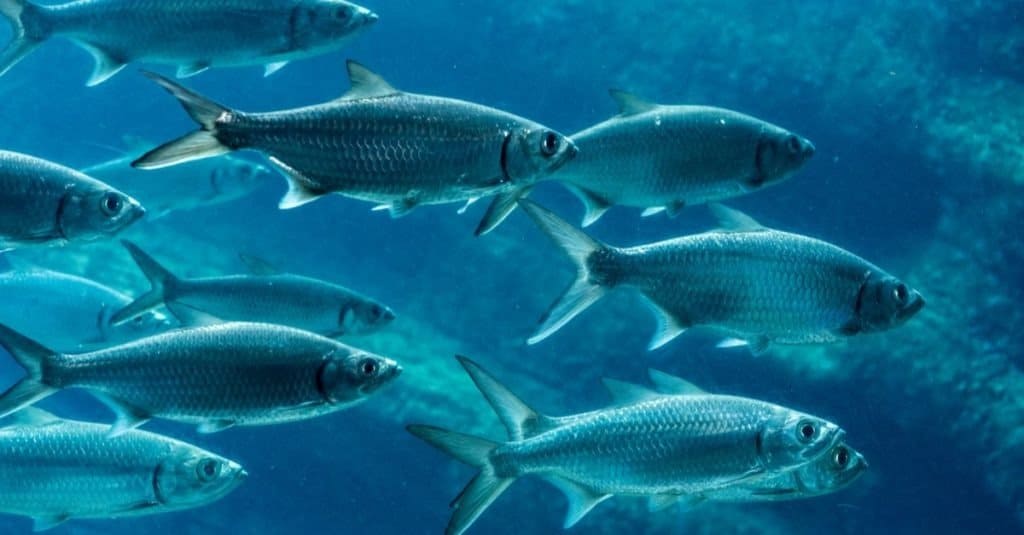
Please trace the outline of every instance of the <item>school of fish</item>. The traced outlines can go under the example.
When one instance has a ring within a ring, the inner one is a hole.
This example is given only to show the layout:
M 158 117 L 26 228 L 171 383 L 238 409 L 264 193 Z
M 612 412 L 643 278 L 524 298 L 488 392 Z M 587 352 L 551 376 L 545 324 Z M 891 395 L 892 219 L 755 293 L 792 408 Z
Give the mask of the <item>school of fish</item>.
M 157 146 L 135 142 L 126 155 L 78 170 L 33 156 L 0 150 L 0 251 L 113 239 L 138 221 L 245 198 L 279 174 L 288 186 L 278 208 L 292 210 L 332 193 L 364 201 L 399 218 L 420 206 L 490 200 L 474 234 L 493 232 L 517 207 L 572 261 L 576 279 L 543 315 L 528 344 L 544 341 L 617 287 L 639 293 L 657 322 L 648 350 L 661 348 L 692 327 L 722 333 L 721 348 L 745 346 L 758 355 L 778 344 L 823 344 L 898 328 L 925 307 L 925 296 L 879 266 L 821 239 L 773 229 L 718 203 L 783 183 L 797 174 L 816 152 L 811 140 L 755 117 L 718 107 L 656 104 L 621 90 L 611 90 L 619 115 L 569 136 L 533 120 L 478 103 L 402 91 L 359 62 L 346 63 L 351 89 L 333 101 L 255 113 L 223 105 L 157 73 L 143 73 L 176 100 L 199 129 Z M 22 264 L 6 253 L 0 271 L 0 344 L 26 374 L 0 396 L 0 512 L 31 517 L 37 531 L 77 518 L 113 518 L 171 512 L 211 504 L 240 487 L 248 473 L 240 464 L 194 445 L 139 429 L 152 419 L 176 420 L 207 434 L 241 426 L 268 426 L 328 416 L 371 398 L 401 376 L 400 363 L 337 340 L 384 330 L 397 315 L 384 303 L 333 282 L 283 271 L 258 258 L 242 255 L 245 273 L 199 278 L 179 277 L 147 252 L 160 244 L 121 241 L 151 287 L 135 297 L 78 275 Z M 518 478 L 536 475 L 567 496 L 566 529 L 612 496 L 646 497 L 652 512 L 680 503 L 777 501 L 820 496 L 847 488 L 869 465 L 842 427 L 824 418 L 757 399 L 710 393 L 678 377 L 650 369 L 651 388 L 606 378 L 613 403 L 604 408 L 557 418 L 535 411 L 476 362 L 457 359 L 507 431 L 507 441 L 490 440 L 431 425 L 409 424 L 408 432 L 478 472 L 455 499 L 446 534 L 462 534 Z M 64 37 L 92 54 L 94 69 L 86 85 L 100 85 L 132 63 L 174 66 L 180 79 L 221 67 L 262 66 L 267 77 L 288 63 L 338 50 L 379 21 L 376 12 L 343 0 L 81 0 L 45 5 L 26 0 L 0 0 L 0 14 L 12 25 L 12 40 L 0 55 L 0 77 L 52 37 Z M 580 198 L 585 208 L 582 227 L 591 226 L 613 206 L 641 208 L 646 217 L 707 203 L 721 226 L 708 232 L 630 247 L 609 246 L 525 197 L 544 182 L 559 182 Z M 112 422 L 84 422 L 60 418 L 31 405 L 65 389 L 83 389 L 112 409 Z M 263 164 L 231 153 L 245 150 L 262 155 Z

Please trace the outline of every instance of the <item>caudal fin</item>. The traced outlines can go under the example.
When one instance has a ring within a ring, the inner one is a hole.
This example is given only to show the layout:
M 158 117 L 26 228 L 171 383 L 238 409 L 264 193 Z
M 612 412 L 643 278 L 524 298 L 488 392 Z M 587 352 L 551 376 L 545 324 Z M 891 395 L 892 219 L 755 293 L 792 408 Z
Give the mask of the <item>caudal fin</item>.
M 235 150 L 221 143 L 217 136 L 217 121 L 236 112 L 180 85 L 168 78 L 143 70 L 143 74 L 158 84 L 176 98 L 189 116 L 200 125 L 200 130 L 186 135 L 155 148 L 133 162 L 132 166 L 141 169 L 156 169 L 186 162 L 220 155 Z
M 0 343 L 27 372 L 27 376 L 0 395 L 0 418 L 3 418 L 51 395 L 56 390 L 43 383 L 43 360 L 56 353 L 6 326 L 0 324 Z
M 122 244 L 126 248 L 145 276 L 151 284 L 151 289 L 119 311 L 111 317 L 111 324 L 116 325 L 124 323 L 155 308 L 165 304 L 166 288 L 176 283 L 177 279 L 173 274 L 135 244 L 126 240 L 122 240 Z
M 4 74 L 47 39 L 49 34 L 28 33 L 25 21 L 26 17 L 40 17 L 43 11 L 37 6 L 25 0 L 0 0 L 0 15 L 7 19 L 11 26 L 13 36 L 11 41 L 0 55 L 0 77 Z M 45 25 L 34 25 L 33 27 L 45 27 Z
M 514 482 L 514 478 L 501 478 L 496 476 L 489 458 L 494 449 L 498 447 L 498 443 L 484 439 L 431 426 L 421 425 L 410 425 L 406 427 L 410 433 L 465 464 L 479 468 L 480 472 L 473 478 L 451 504 L 453 514 L 445 531 L 446 535 L 459 535 L 465 532 L 488 507 Z
M 554 302 L 542 318 L 537 332 L 528 339 L 528 344 L 535 344 L 550 336 L 599 299 L 607 292 L 606 288 L 593 280 L 590 259 L 595 253 L 603 251 L 613 251 L 613 249 L 593 239 L 553 213 L 528 200 L 520 200 L 518 204 L 551 240 L 563 250 L 576 265 L 577 275 L 575 280 L 559 299 Z

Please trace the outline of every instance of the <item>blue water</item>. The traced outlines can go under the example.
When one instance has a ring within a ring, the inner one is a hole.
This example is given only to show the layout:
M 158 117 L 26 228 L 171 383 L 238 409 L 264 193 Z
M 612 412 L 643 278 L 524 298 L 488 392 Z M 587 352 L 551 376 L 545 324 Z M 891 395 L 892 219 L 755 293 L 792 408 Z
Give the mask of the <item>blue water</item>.
M 220 272 L 240 252 L 256 253 L 293 271 L 342 283 L 388 303 L 401 317 L 385 333 L 358 342 L 406 363 L 407 373 L 394 385 L 355 409 L 309 422 L 199 436 L 186 426 L 157 421 L 146 427 L 191 441 L 243 463 L 251 476 L 241 488 L 217 504 L 193 511 L 118 521 L 74 521 L 53 533 L 374 533 L 442 533 L 452 499 L 473 473 L 409 436 L 402 427 L 411 421 L 482 430 L 497 438 L 503 433 L 452 358 L 455 351 L 478 359 L 543 412 L 568 415 L 607 404 L 599 377 L 641 381 L 648 366 L 682 375 L 708 390 L 764 399 L 824 416 L 842 425 L 871 465 L 867 475 L 840 494 L 790 503 L 717 506 L 648 514 L 639 499 L 617 498 L 601 505 L 572 530 L 576 533 L 1014 533 L 1023 530 L 1024 485 L 1012 496 L 990 482 L 994 457 L 1024 458 L 1011 437 L 976 440 L 974 434 L 1012 431 L 964 415 L 987 408 L 941 403 L 961 393 L 932 394 L 941 372 L 969 374 L 973 354 L 960 354 L 967 367 L 950 371 L 908 331 L 940 342 L 968 328 L 1018 351 L 1023 345 L 1015 315 L 990 316 L 941 299 L 928 302 L 941 327 L 916 325 L 825 349 L 831 368 L 779 356 L 716 349 L 713 337 L 688 334 L 655 353 L 644 351 L 655 324 L 638 300 L 627 294 L 611 296 L 539 346 L 524 345 L 542 311 L 572 277 L 571 265 L 520 213 L 484 239 L 471 236 L 484 203 L 458 217 L 455 206 L 425 207 L 395 221 L 362 202 L 334 196 L 293 211 L 276 210 L 285 185 L 280 179 L 240 202 L 136 225 L 125 236 L 175 254 L 166 261 L 183 275 Z M 344 58 L 358 59 L 404 90 L 461 98 L 502 108 L 570 134 L 616 113 L 606 89 L 620 87 L 664 103 L 705 103 L 743 111 L 795 131 L 815 142 L 817 155 L 791 182 L 730 202 L 771 226 L 827 239 L 916 282 L 927 278 L 943 219 L 1003 197 L 1020 197 L 1023 167 L 1012 177 L 991 154 L 971 149 L 971 129 L 947 137 L 937 133 L 933 113 L 940 109 L 1019 115 L 1024 108 L 986 109 L 1007 101 L 978 99 L 950 106 L 949 99 L 968 98 L 957 87 L 998 87 L 1024 95 L 1021 4 L 1011 0 L 976 6 L 930 1 L 683 1 L 502 3 L 443 0 L 367 0 L 382 20 L 343 52 L 294 63 L 268 79 L 256 68 L 208 71 L 185 84 L 239 110 L 272 110 L 325 101 L 345 91 Z M 60 40 L 47 43 L 0 80 L 0 146 L 78 167 L 113 157 L 127 135 L 162 142 L 194 128 L 172 98 L 130 68 L 98 88 L 84 88 L 92 63 L 84 51 Z M 561 528 L 565 500 L 544 482 L 526 479 L 515 484 L 480 519 L 471 533 L 554 533 Z M 609 244 L 633 244 L 705 230 L 713 224 L 705 209 L 693 208 L 677 218 L 641 218 L 633 209 L 615 208 L 590 230 Z M 137 294 L 146 287 L 123 251 L 109 244 L 76 250 L 83 272 Z M 1010 255 L 999 272 L 951 271 L 954 286 L 986 280 L 1011 303 L 1021 301 L 1020 257 Z M 63 415 L 106 421 L 110 414 L 83 393 L 63 393 L 44 404 Z M 558 184 L 543 184 L 531 198 L 577 221 L 581 205 Z M 956 231 L 986 245 L 987 223 L 963 217 Z M 2 516 L 0 533 L 26 533 L 29 520 Z M 1020 237 L 1010 230 L 998 250 L 1021 251 Z M 20 372 L 5 360 L 0 367 L 5 384 Z M 1000 374 L 1020 374 L 1019 351 Z M 1021 148 L 1019 128 L 1001 142 Z M 915 360 L 923 363 L 923 373 L 905 372 Z M 1024 401 L 1010 397 L 1001 403 L 1019 409 Z

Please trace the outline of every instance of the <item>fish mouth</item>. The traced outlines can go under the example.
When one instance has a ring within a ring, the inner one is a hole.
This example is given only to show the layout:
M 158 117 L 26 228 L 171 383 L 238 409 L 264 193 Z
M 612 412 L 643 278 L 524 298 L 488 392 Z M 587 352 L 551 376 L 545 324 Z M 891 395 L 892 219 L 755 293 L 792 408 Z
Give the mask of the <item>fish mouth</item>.
M 919 293 L 915 291 L 911 301 L 902 311 L 899 318 L 901 324 L 902 323 L 908 320 L 919 312 L 925 306 L 926 302 L 925 298 Z
M 378 14 L 370 10 L 366 10 L 362 13 L 362 17 L 364 26 L 372 25 L 377 22 L 380 18 Z

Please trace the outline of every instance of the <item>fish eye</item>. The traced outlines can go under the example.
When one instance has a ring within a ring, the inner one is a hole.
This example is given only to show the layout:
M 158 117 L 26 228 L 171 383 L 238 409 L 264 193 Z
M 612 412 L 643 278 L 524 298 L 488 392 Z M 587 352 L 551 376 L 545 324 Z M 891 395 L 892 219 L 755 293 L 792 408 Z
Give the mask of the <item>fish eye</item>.
M 897 302 L 904 305 L 909 297 L 909 290 L 905 284 L 901 283 L 894 288 L 893 293 L 893 297 Z
M 371 314 L 371 318 L 375 320 L 379 319 L 383 315 L 383 311 L 381 307 L 377 305 L 373 305 L 370 312 Z
M 366 359 L 361 362 L 360 366 L 360 370 L 364 376 L 370 377 L 375 376 L 379 369 L 378 363 L 372 359 Z
M 801 441 L 806 443 L 811 441 L 817 434 L 817 426 L 813 423 L 809 421 L 802 421 L 797 427 L 798 437 Z
M 833 460 L 836 466 L 841 469 L 846 467 L 850 460 L 850 455 L 849 450 L 845 447 L 841 446 L 835 449 L 833 456 Z
M 213 459 L 205 459 L 198 464 L 196 470 L 197 475 L 202 482 L 209 482 L 215 479 L 220 474 L 221 466 L 219 462 Z
M 791 153 L 796 154 L 800 152 L 802 148 L 802 145 L 798 137 L 794 135 L 790 135 L 787 141 L 787 148 Z
M 334 16 L 337 20 L 342 21 L 346 21 L 349 17 L 349 13 L 348 9 L 344 8 L 339 8 L 334 12 Z
M 541 143 L 541 153 L 545 156 L 552 156 L 557 153 L 560 145 L 560 141 L 558 135 L 553 132 L 549 132 L 543 136 Z
M 101 201 L 101 209 L 107 216 L 112 217 L 118 215 L 121 211 L 123 209 L 124 203 L 120 195 L 112 192 L 105 194 Z

